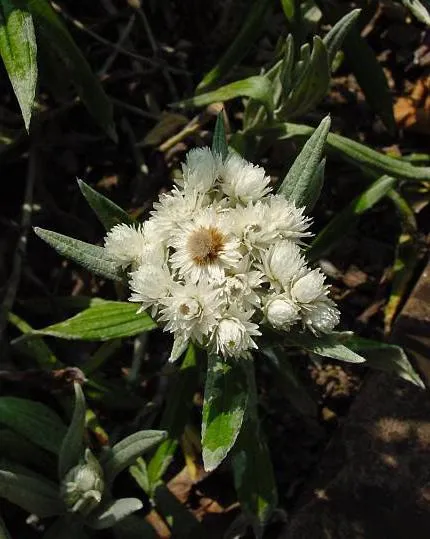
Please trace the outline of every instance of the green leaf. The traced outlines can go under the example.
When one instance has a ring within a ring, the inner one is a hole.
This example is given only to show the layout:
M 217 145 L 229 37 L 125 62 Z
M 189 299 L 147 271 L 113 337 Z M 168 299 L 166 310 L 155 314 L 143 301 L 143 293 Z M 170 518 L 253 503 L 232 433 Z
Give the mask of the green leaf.
M 328 55 L 329 66 L 332 66 L 334 60 L 337 53 L 342 48 L 343 41 L 360 14 L 361 10 L 359 9 L 354 9 L 341 18 L 332 28 L 323 39 L 323 41 L 327 49 Z
M 0 517 L 0 539 L 12 539 L 11 535 L 9 533 L 3 520 L 1 516 Z
M 74 340 L 75 339 L 93 341 L 105 341 L 118 338 L 136 335 L 143 332 L 152 330 L 156 327 L 156 323 L 144 312 L 137 314 L 135 305 L 127 302 L 105 301 L 102 303 L 97 303 L 76 315 L 64 321 L 33 332 L 22 337 L 21 339 L 39 335 L 47 335 L 59 338 Z
M 182 434 L 184 429 L 193 403 L 193 396 L 196 390 L 198 379 L 198 373 L 196 361 L 196 353 L 194 345 L 190 344 L 180 369 L 172 378 L 170 382 L 166 406 L 160 422 L 160 428 L 168 432 L 168 438 L 160 444 L 148 465 L 148 478 L 150 490 L 153 491 L 159 482 L 170 463 L 176 450 L 178 443 L 178 439 Z
M 81 191 L 88 203 L 95 213 L 107 231 L 111 229 L 115 225 L 124 223 L 129 225 L 133 225 L 134 221 L 125 211 L 113 202 L 93 189 L 87 184 L 81 180 L 78 180 L 78 185 Z
M 157 486 L 154 495 L 154 501 L 157 510 L 168 524 L 172 534 L 175 539 L 200 539 L 205 536 L 204 530 L 199 522 L 191 512 L 187 508 L 163 483 Z
M 285 15 L 288 21 L 292 22 L 294 20 L 295 10 L 295 0 L 281 0 L 281 4 Z
M 270 361 L 269 365 L 274 369 L 274 380 L 282 389 L 285 396 L 291 403 L 294 408 L 302 414 L 313 417 L 317 417 L 317 406 L 315 402 L 309 394 L 306 388 L 297 375 L 285 349 L 280 344 L 269 344 L 261 346 L 261 353 L 265 355 Z
M 277 490 L 270 456 L 258 418 L 257 405 L 257 393 L 255 381 L 254 367 L 251 362 L 247 367 L 249 394 L 246 417 L 232 454 L 232 464 L 234 481 L 241 507 L 250 520 L 257 538 L 261 538 L 264 526 L 277 504 Z
M 388 193 L 396 183 L 397 179 L 387 176 L 382 176 L 360 195 L 356 197 L 353 201 L 337 214 L 323 229 L 314 240 L 307 251 L 307 257 L 311 260 L 316 260 L 324 254 L 327 254 L 355 225 L 359 216 L 370 209 Z
M 84 532 L 83 527 L 83 522 L 79 520 L 71 518 L 71 514 L 67 514 L 64 516 L 62 516 L 55 520 L 55 521 L 47 530 L 43 536 L 43 539 L 88 539 L 88 535 Z
M 385 74 L 372 49 L 360 35 L 359 31 L 353 27 L 345 39 L 343 49 L 345 53 L 347 61 L 351 68 L 366 98 L 366 100 L 372 108 L 381 118 L 384 124 L 391 133 L 396 133 L 396 125 L 393 112 L 393 107 L 391 94 Z
M 76 262 L 85 268 L 94 273 L 113 280 L 122 280 L 121 274 L 116 261 L 108 256 L 104 248 L 83 242 L 55 232 L 35 227 L 34 232 L 42 239 L 54 248 L 60 254 Z
M 66 429 L 60 418 L 48 407 L 40 403 L 24 399 L 8 396 L 0 397 L 0 423 L 6 425 L 13 430 L 24 436 L 35 444 L 52 453 L 58 454 Z
M 122 520 L 114 526 L 112 530 L 116 539 L 158 539 L 159 536 L 151 525 L 143 519 L 133 514 Z
M 209 92 L 197 95 L 189 99 L 178 102 L 173 104 L 174 107 L 192 108 L 205 106 L 215 102 L 226 101 L 239 97 L 250 97 L 262 103 L 266 108 L 268 113 L 273 113 L 273 108 L 272 89 L 271 84 L 265 76 L 253 76 L 248 78 L 236 81 Z
M 86 406 L 85 397 L 80 384 L 74 382 L 75 400 L 75 406 L 73 416 L 60 450 L 58 468 L 58 473 L 60 480 L 66 475 L 69 470 L 78 464 L 84 453 L 84 440 L 85 422 Z
M 264 21 L 272 0 L 255 0 L 250 8 L 246 18 L 240 26 L 240 30 L 236 37 L 218 63 L 207 73 L 199 84 L 196 90 L 201 91 L 205 90 L 227 75 L 235 64 L 239 63 L 242 58 L 246 55 L 251 46 L 255 45 L 257 39 L 264 29 Z
M 47 368 L 51 369 L 62 365 L 58 360 L 50 348 L 41 337 L 37 339 L 33 339 L 22 342 L 16 347 L 23 353 L 27 354 L 31 357 L 36 360 L 40 368 L 44 369 Z M 22 319 L 13 313 L 9 312 L 8 315 L 8 322 L 18 329 L 24 334 L 30 333 L 35 330 Z
M 44 470 L 52 468 L 55 464 L 54 457 L 33 443 L 23 435 L 10 429 L 2 428 L 0 430 L 0 454 L 2 457 L 24 465 L 29 466 L 33 469 L 37 469 Z
M 112 140 L 116 141 L 117 137 L 113 117 L 113 108 L 99 81 L 93 73 L 87 61 L 75 43 L 63 22 L 53 9 L 47 0 L 25 0 L 28 9 L 33 16 L 38 31 L 42 32 L 63 61 L 63 65 L 87 109 Z
M 348 347 L 359 352 L 365 356 L 368 366 L 386 372 L 392 373 L 409 382 L 425 390 L 425 385 L 411 364 L 403 349 L 399 346 L 354 336 L 346 336 L 346 343 Z
M 217 116 L 215 128 L 213 136 L 212 147 L 212 153 L 221 155 L 222 159 L 225 160 L 228 154 L 228 147 L 225 130 L 224 120 L 223 115 L 223 111 L 220 111 Z
M 110 484 L 120 472 L 132 464 L 140 456 L 157 445 L 166 438 L 166 431 L 147 430 L 145 431 L 139 431 L 129 436 L 112 447 L 109 451 L 104 454 L 100 460 L 104 470 L 106 481 Z
M 37 48 L 32 16 L 25 8 L 21 0 L 1 0 L 0 5 L 0 53 L 2 57 L 20 107 L 27 132 L 29 128 L 37 81 Z
M 116 500 L 108 504 L 98 515 L 89 517 L 87 521 L 90 527 L 97 530 L 109 528 L 113 526 L 125 518 L 143 507 L 141 500 L 134 498 L 121 498 L 123 499 Z
M 313 109 L 326 94 L 330 83 L 330 67 L 328 61 L 327 49 L 319 36 L 314 36 L 312 52 L 308 61 L 307 56 L 308 47 L 306 45 L 302 47 L 301 54 L 304 59 L 296 64 L 292 84 L 293 88 L 277 113 L 278 118 L 289 119 L 300 116 Z
M 402 0 L 402 2 L 414 15 L 418 20 L 430 26 L 430 2 L 427 0 Z
M 58 486 L 33 472 L 25 473 L 25 468 L 10 465 L 5 468 L 5 463 L 1 463 L 3 469 L 0 469 L 0 496 L 17 505 L 30 513 L 33 513 L 42 518 L 53 516 L 61 513 L 64 509 L 63 505 L 58 496 Z
M 384 174 L 407 180 L 416 181 L 430 181 L 430 167 L 418 167 L 401 158 L 394 158 L 374 150 L 358 142 L 334 133 L 329 133 L 326 142 L 328 148 L 347 162 L 362 169 L 365 173 L 378 177 Z M 290 123 L 275 123 L 268 127 L 258 128 L 252 129 L 249 134 L 261 136 L 268 136 L 280 140 L 292 137 L 302 137 L 307 138 L 314 132 L 314 128 L 305 125 Z
M 316 336 L 308 332 L 309 333 L 289 333 L 286 339 L 291 345 L 297 346 L 309 352 L 326 357 L 352 363 L 362 363 L 366 361 L 364 357 L 351 350 L 340 342 L 338 334 L 334 333 L 325 335 Z
M 227 362 L 215 355 L 209 355 L 203 407 L 202 434 L 203 464 L 206 471 L 212 471 L 222 462 L 234 444 L 239 433 L 243 420 L 248 397 L 246 376 L 240 360 L 232 360 Z
M 329 116 L 326 116 L 306 143 L 290 169 L 278 190 L 278 193 L 283 195 L 289 200 L 293 201 L 297 207 L 305 207 L 311 209 L 318 197 L 321 191 L 323 178 L 320 172 L 320 164 L 326 140 L 330 129 L 331 121 Z

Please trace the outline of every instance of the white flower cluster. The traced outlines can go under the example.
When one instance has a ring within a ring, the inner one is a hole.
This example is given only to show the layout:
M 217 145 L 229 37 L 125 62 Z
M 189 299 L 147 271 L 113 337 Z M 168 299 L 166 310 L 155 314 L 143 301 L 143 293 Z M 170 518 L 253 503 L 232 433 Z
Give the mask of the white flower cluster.
M 328 298 L 328 290 L 320 269 L 310 269 L 306 264 L 301 247 L 303 239 L 310 235 L 308 229 L 310 222 L 300 209 L 280 195 L 270 195 L 269 178 L 263 169 L 232 153 L 224 160 L 206 147 L 189 151 L 183 169 L 183 176 L 171 192 L 161 195 L 149 219 L 139 226 L 117 225 L 105 237 L 105 248 L 121 267 L 130 271 L 131 301 L 141 303 L 141 310 L 151 309 L 151 314 L 164 324 L 164 329 L 175 334 L 171 360 L 176 360 L 191 340 L 225 357 L 241 357 L 256 346 L 253 338 L 260 335 L 259 324 L 266 323 L 277 329 L 287 331 L 308 328 L 315 334 L 330 332 L 339 321 L 339 313 L 333 301 Z

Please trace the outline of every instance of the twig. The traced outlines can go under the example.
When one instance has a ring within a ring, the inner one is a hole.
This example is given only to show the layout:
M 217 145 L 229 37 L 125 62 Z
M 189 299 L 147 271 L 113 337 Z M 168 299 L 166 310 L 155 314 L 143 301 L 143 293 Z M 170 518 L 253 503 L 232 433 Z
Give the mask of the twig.
M 15 251 L 13 259 L 12 271 L 7 284 L 5 293 L 0 312 L 0 343 L 2 340 L 5 327 L 7 323 L 8 315 L 14 304 L 21 276 L 22 263 L 26 253 L 28 235 L 31 225 L 31 219 L 33 211 L 33 197 L 36 174 L 36 150 L 34 144 L 31 144 L 29 153 L 26 186 L 23 205 L 22 203 L 21 231 Z
M 110 97 L 110 99 L 114 105 L 134 113 L 135 114 L 144 118 L 154 120 L 156 121 L 159 120 L 159 115 L 146 111 L 134 106 L 120 100 L 116 98 Z
M 125 41 L 128 37 L 132 29 L 135 22 L 135 15 L 132 15 L 126 26 L 124 27 L 116 44 L 117 47 L 122 47 Z M 111 54 L 106 61 L 101 69 L 99 70 L 98 75 L 102 78 L 107 72 L 117 57 L 119 53 L 118 49 L 114 49 Z

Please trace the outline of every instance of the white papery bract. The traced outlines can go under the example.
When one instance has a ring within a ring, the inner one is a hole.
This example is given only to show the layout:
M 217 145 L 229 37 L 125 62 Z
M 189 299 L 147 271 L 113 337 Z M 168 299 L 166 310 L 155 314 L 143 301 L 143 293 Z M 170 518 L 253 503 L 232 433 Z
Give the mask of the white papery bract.
M 281 332 L 297 332 L 310 331 L 316 335 L 330 333 L 339 321 L 339 312 L 329 295 L 323 272 L 308 266 L 304 256 L 303 243 L 309 235 L 310 220 L 300 208 L 280 195 L 270 194 L 270 180 L 263 168 L 253 165 L 232 152 L 224 160 L 207 147 L 189 151 L 182 167 L 183 177 L 169 193 L 161 195 L 148 220 L 141 226 L 116 225 L 105 237 L 105 247 L 111 258 L 117 261 L 119 266 L 130 271 L 130 301 L 140 303 L 140 309 L 151 309 L 151 313 L 175 338 L 170 360 L 177 360 L 191 341 L 225 358 L 249 357 L 251 350 L 258 347 L 255 338 L 261 335 L 261 324 L 269 325 Z

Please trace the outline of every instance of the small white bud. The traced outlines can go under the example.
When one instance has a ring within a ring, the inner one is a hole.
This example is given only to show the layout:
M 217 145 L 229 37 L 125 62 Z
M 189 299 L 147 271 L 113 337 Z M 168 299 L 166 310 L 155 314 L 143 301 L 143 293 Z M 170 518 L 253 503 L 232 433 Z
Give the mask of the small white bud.
M 287 329 L 298 320 L 298 316 L 299 310 L 297 305 L 292 301 L 284 296 L 278 296 L 268 301 L 265 307 L 265 312 L 268 322 L 274 327 L 280 329 Z

